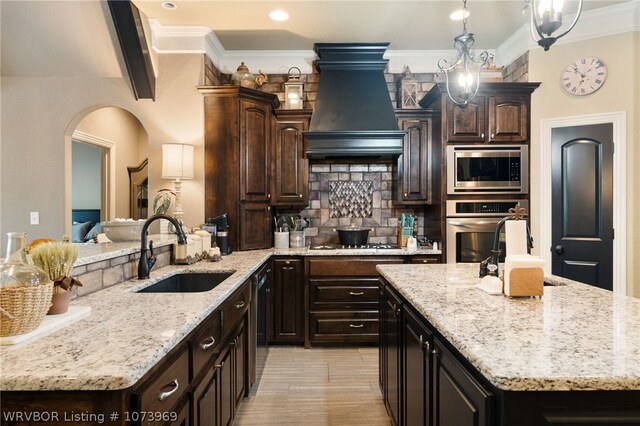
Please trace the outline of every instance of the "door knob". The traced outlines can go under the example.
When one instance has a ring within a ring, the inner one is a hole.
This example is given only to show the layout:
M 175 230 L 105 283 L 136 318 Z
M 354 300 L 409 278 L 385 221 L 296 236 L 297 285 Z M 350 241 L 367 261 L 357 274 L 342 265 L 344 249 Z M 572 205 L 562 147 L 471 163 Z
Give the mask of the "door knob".
M 560 245 L 556 245 L 553 250 L 558 254 L 560 255 L 564 253 L 564 248 Z

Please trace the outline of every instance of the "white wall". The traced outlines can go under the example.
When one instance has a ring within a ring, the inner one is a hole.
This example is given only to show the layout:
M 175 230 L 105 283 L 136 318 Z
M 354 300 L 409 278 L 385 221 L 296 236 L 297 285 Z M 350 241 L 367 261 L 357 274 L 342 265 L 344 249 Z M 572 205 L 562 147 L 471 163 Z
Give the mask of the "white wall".
M 3 249 L 6 243 L 6 232 L 23 231 L 28 233 L 28 240 L 44 237 L 60 239 L 65 231 L 65 221 L 70 223 L 71 217 L 65 218 L 65 204 L 70 212 L 71 198 L 65 198 L 65 183 L 70 184 L 71 161 L 69 152 L 65 153 L 65 147 L 77 125 L 86 114 L 104 106 L 117 106 L 129 111 L 139 119 L 148 134 L 150 194 L 152 198 L 157 189 L 172 184 L 161 179 L 161 144 L 170 141 L 196 145 L 195 164 L 195 179 L 183 183 L 183 201 L 186 225 L 193 226 L 204 221 L 203 145 L 204 119 L 202 95 L 195 88 L 201 82 L 202 54 L 159 55 L 159 71 L 155 103 L 148 100 L 136 101 L 127 80 L 122 78 L 60 77 L 2 77 L 1 115 L 0 121 L 2 140 L 0 160 L 0 193 L 2 197 L 0 213 L 0 231 Z M 29 211 L 40 211 L 40 225 L 29 225 Z
M 114 143 L 116 150 L 115 181 L 116 201 L 114 217 L 121 218 L 130 218 L 129 176 L 127 167 L 136 167 L 147 157 L 148 139 L 146 132 L 137 118 L 129 112 L 121 108 L 107 107 L 95 111 L 87 115 L 77 126 L 76 130 Z
M 640 196 L 636 195 L 640 187 L 640 172 L 637 166 L 640 162 L 640 150 L 637 139 L 640 134 L 640 83 L 638 77 L 640 70 L 640 33 L 629 32 L 624 34 L 553 46 L 548 52 L 538 49 L 531 51 L 529 57 L 529 81 L 543 83 L 532 95 L 531 128 L 531 199 L 534 209 L 539 206 L 541 193 L 539 167 L 540 135 L 540 122 L 544 119 L 579 116 L 592 114 L 625 111 L 627 115 L 626 135 L 627 163 L 627 286 L 628 294 L 640 296 L 640 261 L 636 253 L 640 253 L 640 218 L 637 212 L 640 211 Z M 607 63 L 608 77 L 603 87 L 593 94 L 586 96 L 574 96 L 567 94 L 560 86 L 560 76 L 565 67 L 574 60 L 584 56 L 595 56 Z M 540 213 L 533 210 L 532 231 L 535 235 L 539 235 L 540 225 Z M 538 250 L 545 250 L 549 248 L 542 247 Z

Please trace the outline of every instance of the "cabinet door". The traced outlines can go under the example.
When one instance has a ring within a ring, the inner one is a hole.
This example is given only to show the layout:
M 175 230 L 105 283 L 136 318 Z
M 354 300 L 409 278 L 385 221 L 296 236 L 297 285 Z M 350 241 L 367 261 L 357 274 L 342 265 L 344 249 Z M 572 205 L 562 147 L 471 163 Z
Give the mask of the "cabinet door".
M 308 161 L 305 156 L 304 149 L 303 131 L 308 129 L 309 118 L 289 119 L 278 118 L 274 126 L 273 147 L 274 160 L 273 165 L 273 174 L 272 179 L 273 185 L 271 205 L 308 206 Z
M 446 129 L 447 133 L 446 138 L 448 142 L 485 142 L 486 138 L 486 98 L 483 96 L 477 96 L 471 101 L 469 105 L 464 108 L 454 104 L 447 99 L 446 106 Z
M 493 425 L 493 395 L 476 380 L 464 366 L 460 364 L 450 352 L 435 338 L 433 344 L 434 348 L 433 357 L 433 409 L 434 413 L 433 422 L 437 425 L 476 426 Z
M 246 330 L 245 321 L 243 320 L 238 327 L 232 342 L 233 348 L 233 361 L 234 369 L 233 373 L 234 379 L 234 414 L 241 403 L 248 385 L 248 368 L 247 363 L 248 359 L 247 354 L 248 344 L 246 340 L 248 336 Z
M 421 255 L 417 256 L 412 256 L 410 259 L 410 263 L 415 264 L 436 264 L 441 263 L 441 255 Z
M 304 294 L 303 279 L 304 269 L 302 259 L 292 258 L 278 259 L 274 259 L 274 276 L 272 296 L 272 302 L 274 318 L 272 322 L 273 326 L 273 332 L 272 334 L 274 342 L 302 343 L 304 339 L 303 294 Z
M 240 205 L 240 250 L 262 249 L 271 247 L 271 208 L 269 204 L 264 202 L 258 203 L 247 202 Z
M 528 108 L 528 96 L 522 96 L 512 95 L 510 96 L 493 96 L 489 97 L 489 122 L 490 142 L 526 142 L 528 139 L 529 117 Z
M 219 369 L 219 375 L 220 385 L 219 389 L 220 419 L 220 425 L 225 426 L 232 424 L 235 405 L 235 401 L 233 389 L 234 384 L 233 367 L 233 348 L 231 345 L 227 345 L 218 360 L 217 365 Z
M 270 159 L 270 136 L 271 110 L 269 105 L 246 100 L 240 100 L 240 194 L 240 199 L 244 201 L 268 201 L 270 197 L 270 183 L 269 179 Z
M 214 364 L 208 371 L 204 378 L 193 393 L 193 405 L 192 418 L 194 426 L 216 426 L 220 425 L 220 406 L 219 377 L 220 371 Z
M 405 304 L 403 311 L 403 360 L 402 367 L 403 387 L 402 391 L 403 401 L 403 424 L 410 425 L 431 425 L 431 417 L 430 365 L 431 355 L 430 345 L 432 340 L 431 332 Z
M 399 129 L 407 131 L 403 143 L 403 155 L 398 158 L 398 195 L 397 199 L 400 204 L 425 204 L 431 202 L 431 124 L 431 119 L 423 118 L 408 118 L 399 120 Z
M 401 373 L 400 369 L 401 365 L 401 361 L 400 357 L 401 353 L 400 343 L 401 331 L 401 303 L 399 298 L 386 286 L 385 290 L 383 307 L 383 311 L 384 367 L 385 369 L 383 379 L 384 383 L 383 392 L 386 407 L 393 424 L 398 425 L 402 424 L 400 416 L 401 400 L 401 391 L 400 387 Z

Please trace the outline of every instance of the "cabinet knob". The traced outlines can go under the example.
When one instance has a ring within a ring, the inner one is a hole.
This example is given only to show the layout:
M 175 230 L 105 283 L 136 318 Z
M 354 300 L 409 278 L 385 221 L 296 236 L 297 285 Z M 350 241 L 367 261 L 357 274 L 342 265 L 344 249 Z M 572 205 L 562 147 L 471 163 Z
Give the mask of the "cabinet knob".
M 267 209 L 269 212 L 271 210 L 271 206 L 268 206 Z
M 483 133 L 482 132 L 480 136 L 482 136 L 480 137 L 484 139 L 485 138 L 485 134 Z
M 425 340 L 424 345 L 426 353 L 429 353 L 430 351 L 430 344 L 428 340 Z
M 425 348 L 424 345 L 424 340 L 423 335 L 420 335 L 419 338 L 419 344 L 421 352 L 423 352 Z
M 491 136 L 492 141 L 495 137 L 495 133 L 492 133 Z
M 217 364 L 216 363 L 215 368 L 220 369 L 224 367 L 225 361 L 222 361 L 221 364 Z
M 404 196 L 405 198 L 408 197 L 408 193 L 404 193 Z
M 160 401 L 164 401 L 167 399 L 176 392 L 179 388 L 179 384 L 177 379 L 174 380 L 174 381 L 166 385 L 165 387 L 170 386 L 174 388 L 168 391 L 162 392 L 161 391 L 158 395 L 158 400 Z
M 267 196 L 270 200 L 271 197 L 271 194 L 269 193 L 268 192 Z
M 235 306 L 235 307 L 239 309 L 244 307 L 245 306 L 245 302 L 243 301 L 238 302 Z
M 207 350 L 215 344 L 215 338 L 212 336 L 209 337 L 201 342 L 200 345 L 199 345 L 202 350 Z
M 284 264 L 289 264 L 292 262 L 288 260 L 284 262 L 286 263 Z
M 299 194 L 299 198 L 303 198 L 303 195 L 301 194 Z

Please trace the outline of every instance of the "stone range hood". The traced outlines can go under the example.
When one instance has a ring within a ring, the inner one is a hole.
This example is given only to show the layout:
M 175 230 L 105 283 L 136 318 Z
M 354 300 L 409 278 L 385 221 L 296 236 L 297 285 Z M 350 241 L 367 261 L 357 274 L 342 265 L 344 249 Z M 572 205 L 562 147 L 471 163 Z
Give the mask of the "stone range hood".
M 314 110 L 308 131 L 304 133 L 307 140 L 306 154 L 311 160 L 354 159 L 386 160 L 396 158 L 403 152 L 403 138 L 406 132 L 399 130 L 384 75 L 384 71 L 388 62 L 383 56 L 389 43 L 316 43 L 313 48 L 319 57 L 315 62 L 320 75 Z

